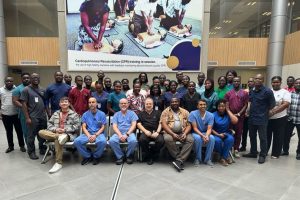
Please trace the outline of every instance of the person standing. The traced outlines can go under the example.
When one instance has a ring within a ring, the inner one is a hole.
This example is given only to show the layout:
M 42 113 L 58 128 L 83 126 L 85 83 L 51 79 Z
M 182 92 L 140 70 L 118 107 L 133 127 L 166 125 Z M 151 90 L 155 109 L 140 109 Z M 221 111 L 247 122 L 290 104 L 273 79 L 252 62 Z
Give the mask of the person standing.
M 218 100 L 218 96 L 216 92 L 214 90 L 214 80 L 213 80 L 209 78 L 205 80 L 205 91 L 201 94 L 200 94 L 202 99 L 204 99 L 206 101 L 207 107 L 206 106 L 207 111 L 211 112 L 212 114 L 215 110 L 216 112 L 216 103 Z
M 259 164 L 263 164 L 267 155 L 267 124 L 269 116 L 269 112 L 275 105 L 275 99 L 272 90 L 268 88 L 263 85 L 264 81 L 264 78 L 262 74 L 257 74 L 254 79 L 254 89 L 250 92 L 249 99 L 250 103 L 249 122 L 249 133 L 251 146 L 250 153 L 242 155 L 244 157 L 253 158 L 257 158 L 257 131 L 259 136 L 260 142 L 260 152 L 258 162 Z
M 225 95 L 229 90 L 226 86 L 227 86 L 227 81 L 225 76 L 220 76 L 218 79 L 218 83 L 219 87 L 215 89 L 216 94 L 217 92 L 218 98 L 219 99 L 224 99 Z
M 271 158 L 275 159 L 279 158 L 279 157 L 281 153 L 284 135 L 285 129 L 286 129 L 287 117 L 287 110 L 291 102 L 291 95 L 287 90 L 283 89 L 281 89 L 282 78 L 279 76 L 275 76 L 271 78 L 272 89 L 276 103 L 275 107 L 269 111 L 269 119 L 267 128 L 267 132 L 268 150 L 270 149 L 272 139 L 273 137 L 272 147 Z
M 293 76 L 289 76 L 287 79 L 287 86 L 283 89 L 285 89 L 291 93 L 291 92 L 295 92 L 294 81 L 295 83 L 295 78 Z
M 36 73 L 31 73 L 31 84 L 25 87 L 21 95 L 20 99 L 22 102 L 22 106 L 25 116 L 28 129 L 28 135 L 27 144 L 28 154 L 30 159 L 34 160 L 39 159 L 35 152 L 35 137 L 37 137 L 39 144 L 39 154 L 44 155 L 46 150 L 46 146 L 44 144 L 45 140 L 41 138 L 38 134 L 39 130 L 46 129 L 47 127 L 47 117 L 45 105 L 45 90 L 39 86 L 40 80 L 40 76 Z
M 241 152 L 246 151 L 247 141 L 247 137 L 249 129 L 248 127 L 249 111 L 250 107 L 250 103 L 248 100 L 248 105 L 246 110 L 245 115 L 244 121 L 243 128 L 242 138 L 241 147 L 239 151 Z M 253 91 L 254 85 L 254 78 L 252 77 L 251 76 L 248 80 L 248 89 L 246 89 L 244 90 L 248 93 L 248 97 L 250 92 L 252 89 Z
M 21 76 L 22 84 L 21 84 L 15 88 L 12 92 L 12 100 L 15 106 L 18 107 L 18 117 L 20 121 L 22 129 L 24 139 L 26 144 L 27 144 L 28 130 L 27 124 L 26 123 L 26 119 L 24 113 L 22 109 L 22 103 L 20 100 L 20 98 L 21 94 L 25 87 L 29 85 L 30 83 L 30 74 L 28 73 L 22 73 Z
M 99 82 L 96 82 L 95 85 L 95 90 L 97 91 L 93 92 L 92 92 L 91 96 L 95 98 L 96 98 L 97 102 L 97 109 L 98 109 L 105 113 L 106 114 L 108 114 L 107 105 L 108 96 L 109 94 L 103 90 L 104 86 L 103 87 L 103 83 Z
M 90 91 L 82 86 L 83 84 L 83 78 L 79 75 L 75 77 L 75 79 L 76 87 L 70 90 L 68 97 L 70 102 L 74 109 L 76 113 L 82 116 L 84 112 L 86 112 L 88 109 L 88 100 L 90 97 Z
M 200 94 L 202 94 L 205 90 L 205 86 L 204 82 L 206 77 L 204 73 L 203 72 L 199 72 L 197 78 L 198 82 L 196 88 L 196 92 Z
M 144 107 L 146 96 L 145 96 L 140 92 L 141 90 L 141 85 L 138 83 L 137 83 L 133 85 L 133 94 L 128 96 L 127 95 L 127 99 L 129 104 L 129 109 L 133 111 L 137 114 L 138 114 L 144 110 Z
M 197 106 L 198 102 L 201 98 L 201 96 L 200 94 L 196 92 L 195 87 L 195 82 L 191 81 L 190 83 L 189 81 L 188 89 L 187 93 L 182 97 L 182 107 L 188 111 L 189 112 L 196 110 L 197 110 Z
M 12 97 L 12 93 L 14 88 L 15 88 L 14 84 L 14 80 L 12 76 L 7 76 L 4 81 L 5 85 L 4 86 L 0 88 L 0 98 L 1 102 L 0 102 L 2 118 L 2 121 L 4 125 L 6 132 L 8 147 L 5 153 L 8 153 L 14 150 L 13 133 L 13 127 L 15 127 L 15 132 L 16 130 L 19 145 L 20 149 L 22 152 L 26 152 L 23 136 L 20 120 L 18 118 L 18 114 L 17 107 L 13 104 Z
M 227 101 L 229 109 L 232 113 L 238 117 L 238 121 L 237 123 L 232 125 L 233 130 L 235 131 L 234 138 L 234 155 L 236 158 L 240 158 L 239 151 L 239 146 L 240 146 L 244 120 L 246 108 L 247 108 L 249 99 L 248 93 L 246 92 L 240 87 L 241 81 L 240 77 L 234 77 L 233 80 L 233 89 L 226 93 L 224 99 Z
M 50 118 L 52 114 L 56 111 L 60 109 L 59 102 L 62 97 L 67 96 L 68 96 L 69 91 L 71 90 L 71 86 L 65 83 L 63 83 L 63 73 L 59 71 L 58 71 L 54 73 L 55 83 L 49 85 L 46 89 L 45 97 L 47 112 L 49 118 Z M 50 109 L 49 106 L 49 102 L 50 104 Z
M 299 116 L 300 110 L 300 78 L 297 78 L 294 83 L 295 90 L 296 91 L 291 93 L 291 103 L 288 109 L 288 120 L 284 137 L 283 151 L 281 155 L 289 155 L 290 140 L 294 129 L 296 127 L 298 135 L 298 144 L 296 152 L 296 159 L 300 161 L 300 114 Z

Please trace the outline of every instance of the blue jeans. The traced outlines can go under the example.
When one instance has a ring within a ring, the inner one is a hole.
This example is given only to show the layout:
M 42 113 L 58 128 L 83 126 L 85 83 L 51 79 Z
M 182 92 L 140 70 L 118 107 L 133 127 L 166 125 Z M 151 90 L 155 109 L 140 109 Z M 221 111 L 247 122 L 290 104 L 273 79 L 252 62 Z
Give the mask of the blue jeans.
M 109 144 L 111 148 L 114 152 L 117 159 L 119 159 L 125 156 L 123 151 L 122 150 L 120 146 L 120 140 L 117 134 L 113 134 L 115 135 L 112 135 L 109 141 Z M 126 154 L 126 157 L 129 157 L 133 155 L 138 143 L 136 138 L 135 134 L 130 134 L 128 138 L 127 137 L 128 147 Z
M 227 133 L 227 137 L 224 139 L 221 138 L 217 136 L 214 136 L 215 140 L 215 144 L 214 147 L 215 151 L 219 153 L 221 157 L 221 158 L 226 159 L 229 157 L 229 152 L 232 147 L 234 143 L 234 138 L 231 134 Z
M 201 163 L 202 161 L 202 147 L 204 143 L 203 139 L 198 134 L 194 133 L 192 133 L 194 140 L 194 146 L 196 154 L 196 159 L 198 159 Z M 206 150 L 204 162 L 206 163 L 207 162 L 210 160 L 211 160 L 212 153 L 214 148 L 215 140 L 214 136 L 210 135 L 209 137 L 209 141 L 206 145 Z
M 87 150 L 86 144 L 88 143 L 88 137 L 84 134 L 79 135 L 74 141 L 74 145 L 82 156 L 84 158 L 88 158 L 92 157 L 96 158 L 100 158 L 102 155 L 107 143 L 106 142 L 106 138 L 104 134 L 100 134 L 97 138 L 96 136 L 96 142 L 95 140 L 96 147 L 95 151 L 93 153 Z

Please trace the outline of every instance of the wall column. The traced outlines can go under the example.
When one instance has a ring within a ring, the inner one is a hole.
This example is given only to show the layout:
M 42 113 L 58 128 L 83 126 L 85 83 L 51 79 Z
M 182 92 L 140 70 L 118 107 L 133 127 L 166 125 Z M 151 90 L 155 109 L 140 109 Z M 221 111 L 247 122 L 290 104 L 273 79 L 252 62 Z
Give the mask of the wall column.
M 200 71 L 205 73 L 207 77 L 208 63 L 208 49 L 209 33 L 210 15 L 210 10 L 211 0 L 204 0 L 204 7 L 203 22 L 202 20 L 203 26 L 202 37 L 201 41 L 202 45 L 201 52 L 201 69 Z
M 3 4 L 3 0 L 0 0 L 0 80 L 1 80 L 0 84 L 1 86 L 4 84 L 3 81 L 5 77 L 7 74 L 8 69 L 7 60 L 6 40 L 5 35 L 4 15 Z
M 284 50 L 286 31 L 286 27 L 288 17 L 287 14 L 288 4 L 288 0 L 273 0 L 272 3 L 272 11 L 271 20 L 270 33 L 268 45 L 267 69 L 267 76 L 265 80 L 265 84 L 268 86 L 271 86 L 271 78 L 274 76 L 282 76 L 283 58 L 284 54 Z
M 66 14 L 66 0 L 57 0 L 57 6 L 58 24 L 59 41 L 60 63 L 60 69 L 63 73 L 67 73 L 68 69 L 68 56 L 67 41 Z

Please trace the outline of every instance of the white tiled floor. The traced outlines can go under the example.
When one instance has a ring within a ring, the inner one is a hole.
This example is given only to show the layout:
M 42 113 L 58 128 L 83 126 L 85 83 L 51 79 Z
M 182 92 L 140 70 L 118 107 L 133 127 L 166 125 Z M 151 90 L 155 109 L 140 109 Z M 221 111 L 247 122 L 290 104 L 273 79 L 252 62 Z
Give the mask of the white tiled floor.
M 223 167 L 217 164 L 213 168 L 203 165 L 199 167 L 194 167 L 191 162 L 187 162 L 184 172 L 179 173 L 166 161 L 160 161 L 151 166 L 144 163 L 140 163 L 136 162 L 132 165 L 124 165 L 116 195 L 116 199 L 185 199 L 236 199 L 241 200 L 245 199 L 254 200 L 262 199 L 279 200 L 288 200 L 299 199 L 300 193 L 300 161 L 295 160 L 295 151 L 298 138 L 294 135 L 291 145 L 290 156 L 275 160 L 268 158 L 266 163 L 262 165 L 258 165 L 256 159 L 238 159 L 236 163 L 228 167 Z M 27 154 L 20 152 L 16 141 L 15 144 L 15 151 L 8 154 L 4 153 L 7 147 L 5 132 L 2 122 L 0 123 L 0 200 L 16 199 L 63 200 L 69 199 L 76 200 L 103 199 L 111 199 L 112 194 L 119 171 L 121 167 L 115 165 L 110 151 L 106 152 L 103 160 L 99 165 L 95 166 L 91 165 L 81 166 L 79 155 L 66 152 L 64 156 L 63 170 L 53 175 L 47 173 L 54 163 L 53 159 L 45 164 L 40 164 L 41 159 L 34 161 L 30 160 Z

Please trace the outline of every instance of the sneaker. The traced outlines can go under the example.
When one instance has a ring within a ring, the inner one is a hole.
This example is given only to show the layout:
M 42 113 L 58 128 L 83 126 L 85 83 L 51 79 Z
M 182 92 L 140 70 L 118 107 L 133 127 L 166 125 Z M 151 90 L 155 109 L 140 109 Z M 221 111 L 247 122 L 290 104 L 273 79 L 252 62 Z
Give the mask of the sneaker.
M 234 150 L 233 155 L 235 158 L 240 158 L 240 155 L 238 150 Z
M 26 152 L 26 148 L 23 146 L 21 147 L 20 148 L 21 153 L 22 152 Z
M 51 174 L 58 172 L 62 167 L 62 165 L 58 163 L 55 163 L 51 169 L 49 171 L 50 175 Z
M 198 159 L 195 159 L 194 164 L 195 168 L 196 167 L 200 166 L 201 163 L 200 162 Z
M 33 160 L 36 160 L 40 158 L 33 152 L 34 153 L 29 154 L 29 158 Z
M 213 166 L 214 166 L 213 162 L 210 160 L 209 160 L 205 163 L 208 165 L 212 167 Z
M 296 159 L 299 160 L 300 160 L 300 154 L 298 153 L 297 152 Z
M 228 164 L 232 164 L 234 162 L 231 157 L 228 157 L 226 160 L 226 161 Z
M 123 164 L 124 160 L 122 156 L 121 158 L 116 160 L 116 165 L 120 165 Z
M 258 162 L 259 164 L 263 164 L 265 161 L 265 157 L 263 156 L 259 156 Z
M 223 159 L 220 159 L 219 163 L 223 166 L 228 166 L 229 165 L 226 160 L 222 158 Z
M 271 156 L 271 159 L 278 159 L 280 157 L 275 156 Z
M 178 172 L 181 172 L 181 162 L 178 160 L 176 160 L 172 162 L 172 164 Z
M 130 156 L 126 158 L 126 163 L 129 164 L 133 164 L 133 158 L 134 157 Z
M 242 157 L 251 158 L 257 158 L 257 154 L 249 153 L 242 155 Z
M 66 143 L 68 141 L 69 137 L 67 134 L 61 134 L 60 136 L 59 134 L 58 141 L 60 145 L 62 145 Z

